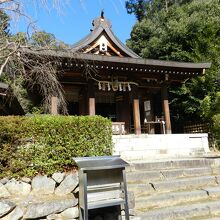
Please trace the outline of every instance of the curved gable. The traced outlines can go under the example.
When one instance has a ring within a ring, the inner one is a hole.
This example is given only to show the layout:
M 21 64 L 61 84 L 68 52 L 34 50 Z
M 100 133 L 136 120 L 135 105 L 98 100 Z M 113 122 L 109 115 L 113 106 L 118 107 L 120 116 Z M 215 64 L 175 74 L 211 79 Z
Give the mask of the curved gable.
M 114 34 L 111 29 L 111 25 L 109 21 L 104 19 L 104 17 L 101 17 L 94 20 L 93 23 L 94 28 L 89 35 L 88 35 L 80 41 L 74 45 L 73 46 L 73 50 L 76 52 L 80 52 L 88 54 L 102 55 L 109 56 L 127 57 L 136 58 L 140 58 L 138 55 L 131 50 L 118 39 Z

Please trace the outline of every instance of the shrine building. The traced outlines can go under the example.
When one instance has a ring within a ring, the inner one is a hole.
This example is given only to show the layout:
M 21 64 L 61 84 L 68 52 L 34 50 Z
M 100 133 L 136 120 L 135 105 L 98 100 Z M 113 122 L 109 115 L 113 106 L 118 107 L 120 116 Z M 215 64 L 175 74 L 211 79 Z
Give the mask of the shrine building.
M 70 53 L 62 52 L 51 52 L 51 56 L 62 58 L 62 67 L 64 72 L 60 78 L 60 81 L 63 87 L 68 105 L 68 111 L 69 115 L 100 115 L 111 119 L 113 123 L 113 132 L 123 134 L 128 134 L 133 133 L 137 134 L 146 133 L 150 134 L 157 133 L 161 133 L 172 134 L 172 128 L 170 116 L 168 94 L 168 87 L 173 84 L 179 84 L 192 77 L 196 77 L 206 72 L 204 71 L 212 65 L 209 63 L 197 63 L 175 62 L 147 59 L 143 59 L 125 45 L 114 35 L 110 22 L 102 15 L 93 21 L 93 27 L 90 33 L 84 38 L 74 45 Z M 56 97 L 52 97 L 51 114 L 58 114 Z

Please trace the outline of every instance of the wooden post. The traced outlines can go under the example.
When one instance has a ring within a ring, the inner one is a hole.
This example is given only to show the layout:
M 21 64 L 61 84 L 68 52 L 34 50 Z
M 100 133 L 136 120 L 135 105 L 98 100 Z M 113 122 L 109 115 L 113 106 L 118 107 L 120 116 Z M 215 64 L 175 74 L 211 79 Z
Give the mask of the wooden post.
M 57 115 L 58 113 L 58 98 L 54 96 L 52 96 L 51 99 L 51 114 L 53 115 Z
M 141 134 L 141 128 L 140 113 L 139 101 L 138 94 L 138 88 L 135 84 L 135 86 L 132 86 L 132 92 L 133 106 L 133 110 L 134 126 L 135 134 Z
M 89 80 L 88 83 L 88 113 L 90 116 L 94 116 L 96 114 L 95 111 L 95 95 L 94 86 L 94 82 L 93 80 Z
M 139 100 L 140 99 L 133 99 L 133 110 L 134 124 L 135 134 L 141 134 L 141 130 L 140 115 Z
M 162 88 L 161 92 L 162 98 L 162 103 L 163 109 L 165 120 L 166 134 L 171 134 L 172 132 L 171 127 L 170 112 L 169 107 L 168 96 L 167 87 L 165 84 Z
M 89 114 L 90 116 L 94 116 L 95 114 L 95 98 L 89 98 Z

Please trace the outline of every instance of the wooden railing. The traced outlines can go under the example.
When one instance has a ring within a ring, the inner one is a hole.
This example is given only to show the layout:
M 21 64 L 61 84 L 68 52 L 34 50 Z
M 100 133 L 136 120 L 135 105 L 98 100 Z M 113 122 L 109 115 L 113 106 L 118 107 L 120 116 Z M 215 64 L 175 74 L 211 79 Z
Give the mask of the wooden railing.
M 199 123 L 195 124 L 189 124 L 184 126 L 184 133 L 208 133 L 209 131 L 209 125 L 206 123 Z

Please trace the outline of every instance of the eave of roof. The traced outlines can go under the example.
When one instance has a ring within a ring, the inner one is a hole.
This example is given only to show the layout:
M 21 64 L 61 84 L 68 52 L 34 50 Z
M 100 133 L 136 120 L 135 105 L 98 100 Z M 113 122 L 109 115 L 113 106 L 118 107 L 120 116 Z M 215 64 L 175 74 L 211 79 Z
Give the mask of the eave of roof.
M 23 52 L 35 55 L 48 56 L 50 56 L 60 58 L 67 58 L 87 62 L 95 62 L 110 63 L 125 64 L 123 65 L 130 64 L 136 65 L 151 66 L 159 67 L 174 68 L 195 69 L 207 69 L 211 67 L 211 63 L 209 62 L 195 63 L 187 62 L 165 61 L 161 60 L 147 59 L 140 58 L 122 57 L 118 57 L 97 55 L 80 53 L 75 53 L 71 51 L 63 51 L 49 50 L 45 51 L 45 50 L 41 51 L 39 50 L 37 51 L 26 49 Z

